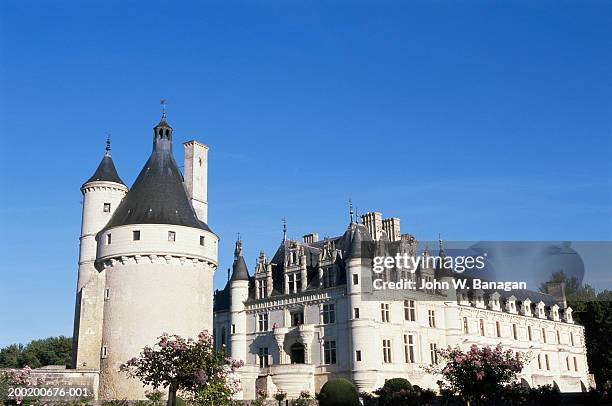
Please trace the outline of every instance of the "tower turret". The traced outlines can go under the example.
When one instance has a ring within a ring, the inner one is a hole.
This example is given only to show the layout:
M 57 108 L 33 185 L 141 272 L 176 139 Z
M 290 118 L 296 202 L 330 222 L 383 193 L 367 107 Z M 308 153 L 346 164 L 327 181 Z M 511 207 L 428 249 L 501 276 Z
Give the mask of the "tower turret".
M 247 267 L 242 252 L 242 243 L 239 238 L 236 242 L 234 259 L 230 281 L 230 310 L 231 328 L 230 353 L 233 358 L 246 361 L 247 352 L 246 343 L 246 323 L 247 319 L 246 315 L 244 302 L 248 299 L 249 281 L 249 276 Z
M 83 202 L 82 221 L 80 240 L 79 269 L 77 285 L 73 339 L 73 354 L 72 361 L 73 367 L 80 369 L 99 369 L 100 363 L 100 352 L 102 329 L 102 316 L 105 279 L 95 268 L 96 250 L 96 242 L 95 237 L 108 221 L 126 194 L 128 190 L 118 175 L 110 154 L 111 148 L 110 139 L 107 139 L 105 154 L 93 175 L 82 185 Z
M 160 121 L 153 129 L 153 151 L 128 193 L 96 236 L 97 246 L 96 267 L 105 278 L 102 341 L 98 350 L 101 357 L 100 368 L 100 398 L 144 399 L 144 389 L 139 381 L 126 379 L 119 371 L 119 366 L 138 354 L 145 345 L 151 345 L 163 332 L 195 338 L 201 330 L 212 331 L 212 302 L 213 274 L 217 266 L 217 252 L 218 238 L 197 215 L 186 190 L 182 175 L 172 153 L 173 128 L 168 124 L 165 111 Z

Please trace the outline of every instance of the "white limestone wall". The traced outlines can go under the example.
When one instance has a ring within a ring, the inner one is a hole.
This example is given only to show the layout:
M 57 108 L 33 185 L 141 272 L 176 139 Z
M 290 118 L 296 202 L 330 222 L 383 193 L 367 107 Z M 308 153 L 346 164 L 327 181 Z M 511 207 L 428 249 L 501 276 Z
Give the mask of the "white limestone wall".
M 73 367 L 80 369 L 99 369 L 103 311 L 103 293 L 104 289 L 105 277 L 96 270 L 94 264 L 96 257 L 96 243 L 95 236 L 106 224 L 127 192 L 127 188 L 123 185 L 112 182 L 96 181 L 85 184 L 81 189 L 83 196 L 83 206 L 80 241 L 79 267 L 75 308 L 73 339 Z M 105 213 L 104 208 L 105 203 L 110 205 L 110 210 Z
M 202 330 L 212 331 L 212 296 L 213 274 L 216 267 L 217 239 L 213 234 L 197 229 L 167 225 L 131 225 L 114 228 L 98 235 L 98 267 L 105 269 L 106 277 L 100 384 L 100 396 L 104 399 L 144 399 L 144 389 L 139 381 L 129 379 L 119 371 L 120 365 L 140 353 L 144 346 L 154 344 L 158 336 L 165 332 L 193 338 Z M 133 241 L 133 230 L 140 230 L 140 241 Z M 175 231 L 175 241 L 168 241 L 168 231 Z M 205 236 L 205 246 L 200 246 L 200 236 Z M 111 234 L 111 243 L 107 245 L 106 234 Z

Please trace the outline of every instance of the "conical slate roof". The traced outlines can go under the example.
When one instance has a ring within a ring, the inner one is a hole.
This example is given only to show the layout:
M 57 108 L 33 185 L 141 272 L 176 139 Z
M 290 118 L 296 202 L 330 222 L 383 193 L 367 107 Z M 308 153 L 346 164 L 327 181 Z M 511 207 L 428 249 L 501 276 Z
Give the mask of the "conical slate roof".
M 121 184 L 125 186 L 123 182 L 119 177 L 110 154 L 110 137 L 107 142 L 105 155 L 91 178 L 86 181 L 85 184 L 96 181 L 104 181 L 113 182 Z
M 151 155 L 126 196 L 122 201 L 104 229 L 125 225 L 138 224 L 167 224 L 191 227 L 211 231 L 207 225 L 198 219 L 185 189 L 182 175 L 172 154 L 172 129 L 166 123 L 164 118 L 154 130 L 154 146 Z
M 236 243 L 234 255 L 235 259 L 233 263 L 232 272 L 230 282 L 233 281 L 244 280 L 248 281 L 249 279 L 248 269 L 245 261 L 242 255 L 242 243 L 240 238 Z

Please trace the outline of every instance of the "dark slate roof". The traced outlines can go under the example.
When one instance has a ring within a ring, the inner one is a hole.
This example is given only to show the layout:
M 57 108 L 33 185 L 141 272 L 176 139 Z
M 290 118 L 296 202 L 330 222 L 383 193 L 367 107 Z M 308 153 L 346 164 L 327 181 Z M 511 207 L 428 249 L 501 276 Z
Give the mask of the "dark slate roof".
M 241 255 L 234 260 L 233 265 L 233 269 L 230 281 L 249 280 L 249 276 L 248 269 L 243 256 Z
M 188 197 L 183 181 L 183 177 L 172 154 L 172 139 L 166 134 L 165 138 L 160 138 L 156 136 L 152 153 L 127 195 L 122 201 L 104 229 L 125 225 L 136 224 L 165 224 L 185 226 L 211 231 L 207 224 L 199 220 Z M 156 135 L 159 125 L 155 130 Z
M 113 182 L 125 185 L 118 175 L 112 159 L 110 155 L 106 154 L 100 163 L 92 177 L 87 180 L 84 184 L 91 182 L 98 181 L 104 181 Z

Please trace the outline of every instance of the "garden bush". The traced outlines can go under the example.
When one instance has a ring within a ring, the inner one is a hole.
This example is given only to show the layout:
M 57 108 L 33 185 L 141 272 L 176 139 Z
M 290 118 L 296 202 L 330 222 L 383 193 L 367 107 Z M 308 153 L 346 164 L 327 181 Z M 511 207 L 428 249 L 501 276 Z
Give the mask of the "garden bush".
M 323 385 L 320 392 L 317 396 L 320 406 L 360 406 L 358 390 L 354 384 L 346 379 L 340 378 L 336 378 L 330 380 Z

